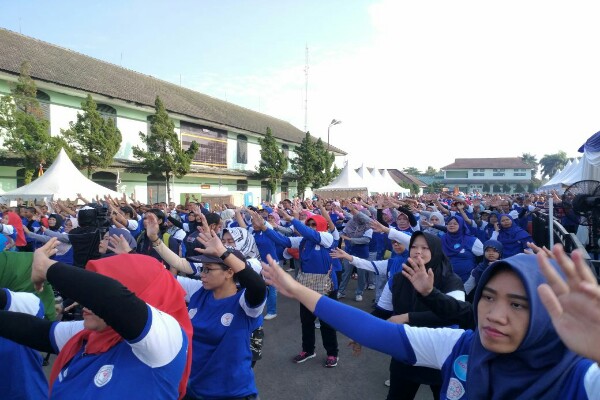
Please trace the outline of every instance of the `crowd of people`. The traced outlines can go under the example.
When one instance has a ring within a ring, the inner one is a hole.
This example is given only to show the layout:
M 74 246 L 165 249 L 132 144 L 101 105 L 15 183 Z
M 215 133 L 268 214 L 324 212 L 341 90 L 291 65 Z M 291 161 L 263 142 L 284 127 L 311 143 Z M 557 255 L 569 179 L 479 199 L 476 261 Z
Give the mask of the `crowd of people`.
M 184 204 L 166 203 L 144 204 L 134 199 L 107 197 L 35 204 L 1 205 L 0 233 L 0 352 L 6 379 L 0 385 L 0 398 L 55 399 L 149 398 L 172 399 L 259 399 L 253 368 L 261 358 L 265 321 L 276 319 L 278 294 L 298 300 L 301 348 L 289 361 L 300 364 L 316 357 L 316 331 L 318 327 L 326 354 L 322 366 L 335 369 L 339 361 L 338 331 L 351 338 L 355 353 L 365 346 L 390 355 L 388 400 L 414 398 L 421 384 L 430 386 L 434 399 L 527 399 L 600 398 L 600 353 L 593 340 L 600 337 L 600 289 L 593 273 L 577 251 L 568 256 L 558 244 L 551 251 L 532 242 L 532 213 L 548 208 L 548 196 L 560 203 L 558 195 L 495 195 L 438 193 L 405 198 L 380 195 L 342 199 L 290 199 L 253 206 L 206 204 L 186 197 Z M 356 307 L 367 290 L 375 291 L 370 315 Z M 47 381 L 42 370 L 44 352 L 58 354 Z M 347 287 L 353 277 L 358 285 L 351 299 Z M 565 208 L 558 218 L 573 219 L 572 212 Z

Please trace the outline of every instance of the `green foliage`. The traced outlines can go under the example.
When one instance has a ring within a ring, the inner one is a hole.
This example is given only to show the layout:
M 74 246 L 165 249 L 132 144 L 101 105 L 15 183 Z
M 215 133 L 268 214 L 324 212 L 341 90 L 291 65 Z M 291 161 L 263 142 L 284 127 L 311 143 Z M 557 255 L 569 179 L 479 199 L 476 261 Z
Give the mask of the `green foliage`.
M 261 146 L 260 154 L 261 158 L 258 170 L 259 176 L 263 179 L 267 179 L 272 194 L 275 193 L 277 188 L 277 182 L 281 180 L 288 167 L 288 160 L 282 150 L 281 151 L 274 137 L 273 137 L 271 129 L 267 127 L 266 136 L 258 141 Z
M 437 193 L 441 192 L 444 186 L 444 183 L 441 181 L 435 181 L 433 182 L 427 186 L 427 189 L 428 193 Z
M 533 179 L 537 174 L 539 166 L 539 164 L 536 156 L 529 153 L 523 153 L 521 157 L 522 161 L 529 166 L 530 166 L 531 170 L 531 175 Z
M 439 174 L 439 171 L 434 168 L 435 167 L 429 166 L 428 166 L 426 171 L 422 174 L 428 176 L 435 176 Z
M 3 96 L 0 100 L 0 132 L 4 139 L 4 145 L 6 149 L 14 153 L 23 159 L 25 170 L 25 184 L 30 183 L 36 170 L 43 164 L 53 161 L 60 150 L 61 140 L 50 135 L 49 130 L 49 121 L 44 118 L 44 114 L 36 97 L 37 89 L 35 83 L 29 75 L 30 67 L 26 62 L 21 65 L 20 77 L 15 87 L 11 89 L 11 95 Z
M 292 166 L 296 174 L 298 185 L 298 195 L 303 198 L 305 190 L 310 186 L 315 189 L 328 185 L 342 171 L 334 165 L 335 159 L 335 155 L 327 150 L 321 139 L 314 141 L 310 138 L 310 134 L 308 131 L 305 136 L 300 145 L 295 150 L 297 157 L 291 160 Z
M 106 168 L 112 163 L 114 155 L 118 152 L 121 142 L 122 136 L 119 130 L 116 126 L 113 118 L 109 118 L 105 120 L 97 109 L 97 105 L 89 93 L 87 97 L 81 104 L 82 113 L 78 113 L 76 123 L 70 122 L 68 130 L 61 130 L 63 136 L 72 149 L 73 156 L 72 161 L 80 168 L 85 168 L 87 171 L 87 177 L 90 178 L 94 170 L 98 168 Z
M 524 187 L 519 183 L 517 183 L 515 187 L 515 192 L 520 193 L 524 193 L 526 191 L 525 187 Z
M 560 151 L 554 154 L 546 155 L 540 159 L 539 163 L 542 169 L 541 174 L 542 180 L 546 177 L 551 177 L 555 175 L 559 170 L 564 168 L 567 163 L 569 159 L 564 151 Z
M 170 178 L 172 174 L 179 178 L 190 172 L 192 159 L 200 147 L 194 140 L 187 150 L 182 150 L 179 138 L 175 130 L 174 122 L 170 119 L 161 99 L 157 96 L 155 102 L 155 114 L 150 117 L 150 134 L 139 133 L 142 142 L 146 145 L 146 149 L 136 146 L 133 147 L 133 154 L 136 159 L 140 160 L 140 165 L 142 169 L 155 175 L 162 175 L 166 176 L 168 199 L 170 202 Z
M 413 167 L 408 167 L 401 170 L 405 173 L 411 175 L 421 175 L 421 173 L 417 168 Z

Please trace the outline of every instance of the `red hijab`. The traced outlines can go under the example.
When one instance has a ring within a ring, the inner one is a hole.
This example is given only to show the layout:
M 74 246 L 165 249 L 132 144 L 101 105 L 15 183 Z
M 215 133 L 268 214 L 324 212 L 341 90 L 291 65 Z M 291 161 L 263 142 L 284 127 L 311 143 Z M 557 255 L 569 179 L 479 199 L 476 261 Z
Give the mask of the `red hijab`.
M 124 254 L 97 260 L 88 261 L 86 269 L 112 278 L 120 282 L 139 298 L 155 308 L 172 316 L 177 320 L 187 335 L 188 342 L 187 363 L 179 385 L 180 399 L 184 396 L 191 367 L 192 341 L 193 330 L 184 299 L 185 293 L 174 277 L 155 259 L 149 256 L 133 254 Z M 74 336 L 68 341 L 59 354 L 53 366 L 49 379 L 50 390 L 59 373 L 66 363 L 70 361 L 87 341 L 86 352 L 90 354 L 104 353 L 124 339 L 111 328 L 107 327 L 104 331 L 98 332 L 85 329 Z
M 10 211 L 6 213 L 10 225 L 14 227 L 17 232 L 17 236 L 15 242 L 15 246 L 26 246 L 27 244 L 25 237 L 22 220 L 15 212 Z

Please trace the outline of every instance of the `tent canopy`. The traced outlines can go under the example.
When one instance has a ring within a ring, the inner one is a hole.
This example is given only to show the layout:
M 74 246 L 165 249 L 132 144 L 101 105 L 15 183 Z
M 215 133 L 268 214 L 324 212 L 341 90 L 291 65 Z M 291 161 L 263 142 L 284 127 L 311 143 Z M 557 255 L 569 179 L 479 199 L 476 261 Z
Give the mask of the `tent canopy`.
M 108 195 L 121 198 L 122 194 L 106 188 L 90 180 L 86 177 L 76 168 L 62 148 L 59 154 L 53 163 L 44 174 L 29 184 L 8 192 L 2 194 L 2 197 L 6 199 L 50 199 L 76 199 L 79 192 L 83 197 L 91 200 L 97 195 L 101 196 Z
M 363 180 L 355 171 L 346 164 L 338 176 L 327 186 L 314 190 L 315 193 L 323 197 L 343 197 L 364 196 L 368 194 L 368 189 Z

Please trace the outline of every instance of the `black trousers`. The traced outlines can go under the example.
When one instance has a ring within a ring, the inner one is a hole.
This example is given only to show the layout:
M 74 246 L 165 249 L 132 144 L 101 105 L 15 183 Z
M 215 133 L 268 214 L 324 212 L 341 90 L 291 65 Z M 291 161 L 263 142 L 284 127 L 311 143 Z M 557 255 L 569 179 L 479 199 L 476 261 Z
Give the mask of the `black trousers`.
M 413 400 L 420 386 L 428 383 L 420 383 L 417 379 L 413 380 L 407 379 L 406 375 L 414 375 L 412 374 L 407 374 L 407 368 L 422 370 L 424 374 L 423 379 L 425 381 L 437 380 L 435 375 L 439 374 L 439 379 L 441 382 L 441 372 L 429 368 L 417 367 L 411 367 L 401 363 L 392 359 L 390 365 L 390 386 L 386 400 Z M 429 384 L 435 400 L 439 400 L 440 398 L 441 384 Z
M 317 317 L 304 306 L 300 303 L 300 317 L 302 328 L 302 351 L 312 354 L 315 350 L 315 328 L 314 323 Z M 338 356 L 338 344 L 336 331 L 329 325 L 323 321 L 320 321 L 321 325 L 320 330 L 323 344 L 328 356 Z M 329 293 L 329 297 L 333 299 L 337 299 L 337 291 L 333 291 Z

